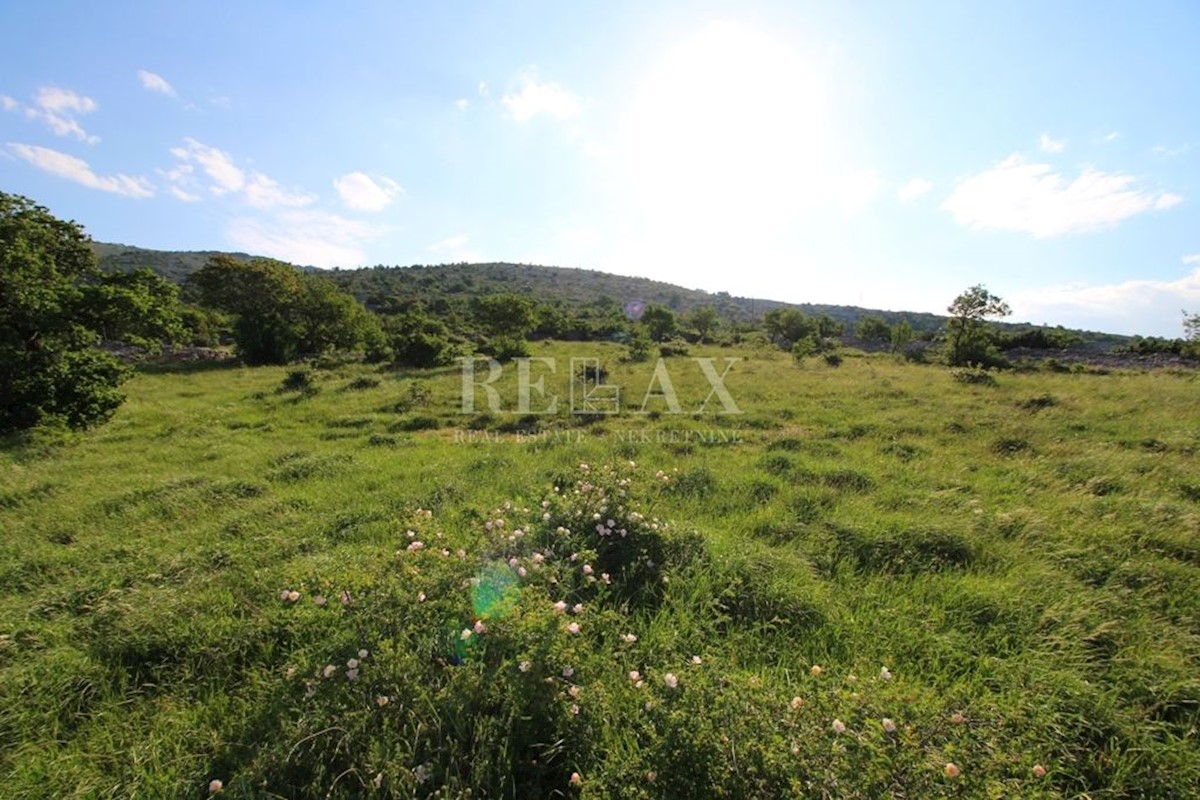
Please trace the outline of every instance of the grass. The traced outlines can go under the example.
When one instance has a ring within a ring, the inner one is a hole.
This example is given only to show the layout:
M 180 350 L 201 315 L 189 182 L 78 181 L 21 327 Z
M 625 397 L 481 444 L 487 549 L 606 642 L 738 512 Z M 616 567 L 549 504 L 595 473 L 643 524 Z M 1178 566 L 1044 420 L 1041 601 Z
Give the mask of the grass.
M 529 412 L 518 412 L 515 368 L 495 382 L 504 406 L 462 414 L 458 368 L 400 373 L 355 364 L 312 369 L 303 382 L 275 368 L 140 373 L 112 423 L 87 435 L 38 434 L 0 450 L 0 764 L 4 797 L 205 796 L 214 778 L 234 797 L 873 797 L 1185 797 L 1200 783 L 1200 479 L 1200 400 L 1195 373 L 1003 373 L 994 384 L 961 382 L 948 370 L 850 353 L 839 368 L 762 349 L 693 348 L 692 356 L 740 357 L 725 381 L 742 414 L 724 415 L 701 370 L 684 357 L 666 362 L 683 414 L 650 391 L 654 364 L 623 364 L 616 345 L 544 345 L 533 355 L 560 359 L 554 375 L 535 362 L 532 377 L 561 399 L 557 414 L 536 414 L 550 399 L 533 391 Z M 598 356 L 626 409 L 618 416 L 573 417 L 566 407 L 569 356 Z

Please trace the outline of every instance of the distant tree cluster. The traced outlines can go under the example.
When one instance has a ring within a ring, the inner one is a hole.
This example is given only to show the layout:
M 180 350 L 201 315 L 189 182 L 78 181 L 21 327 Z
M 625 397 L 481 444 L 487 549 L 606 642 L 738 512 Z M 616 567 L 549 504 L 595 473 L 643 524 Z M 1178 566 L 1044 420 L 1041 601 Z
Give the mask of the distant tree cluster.
M 201 304 L 233 315 L 233 337 L 241 357 L 247 364 L 286 364 L 302 356 L 316 356 L 333 350 L 364 351 L 375 360 L 383 359 L 388 351 L 386 335 L 377 317 L 369 313 L 353 298 L 322 276 L 300 272 L 290 265 L 267 259 L 241 260 L 222 255 L 213 258 L 189 279 L 199 294 Z
M 811 316 L 795 308 L 776 308 L 764 315 L 763 323 L 764 331 L 771 342 L 788 351 L 799 361 L 811 355 L 828 354 L 836 350 L 844 331 L 844 324 L 825 314 L 818 317 Z

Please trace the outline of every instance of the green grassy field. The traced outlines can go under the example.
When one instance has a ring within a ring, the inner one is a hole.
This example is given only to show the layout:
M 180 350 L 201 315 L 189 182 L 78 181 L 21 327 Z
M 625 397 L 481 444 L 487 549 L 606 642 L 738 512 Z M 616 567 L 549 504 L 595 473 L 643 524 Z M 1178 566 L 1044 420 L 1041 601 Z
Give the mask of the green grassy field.
M 0 796 L 9 797 L 204 797 L 216 779 L 230 797 L 1192 797 L 1200 783 L 1200 386 L 1195 373 L 1001 374 L 995 386 L 961 384 L 945 368 L 900 364 L 881 356 L 850 357 L 837 369 L 767 350 L 695 349 L 691 355 L 742 357 L 725 379 L 743 414 L 692 413 L 710 390 L 694 361 L 668 359 L 683 415 L 653 397 L 638 415 L 654 364 L 620 364 L 616 345 L 535 345 L 535 355 L 560 359 L 546 387 L 562 397 L 556 415 L 516 414 L 515 368 L 497 381 L 504 410 L 461 414 L 461 372 L 398 373 L 355 364 L 313 369 L 310 391 L 282 391 L 288 369 L 231 367 L 139 374 L 112 423 L 82 436 L 39 435 L 0 450 Z M 619 416 L 585 420 L 567 413 L 567 357 L 600 356 L 627 406 Z

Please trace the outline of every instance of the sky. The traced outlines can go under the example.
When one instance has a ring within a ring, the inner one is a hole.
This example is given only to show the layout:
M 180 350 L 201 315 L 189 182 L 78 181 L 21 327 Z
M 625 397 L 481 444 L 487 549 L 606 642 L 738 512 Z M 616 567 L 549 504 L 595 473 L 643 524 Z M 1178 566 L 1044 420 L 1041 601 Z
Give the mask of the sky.
M 503 261 L 596 269 L 744 296 L 940 313 L 965 288 L 981 283 L 1012 305 L 1012 320 L 1129 334 L 1180 336 L 1181 310 L 1200 311 L 1200 6 L 1195 0 L 1124 2 L 921 0 L 867 2 L 444 2 L 64 2 L 0 4 L 0 191 L 21 194 L 84 226 L 94 239 L 158 249 L 242 251 L 320 267 Z

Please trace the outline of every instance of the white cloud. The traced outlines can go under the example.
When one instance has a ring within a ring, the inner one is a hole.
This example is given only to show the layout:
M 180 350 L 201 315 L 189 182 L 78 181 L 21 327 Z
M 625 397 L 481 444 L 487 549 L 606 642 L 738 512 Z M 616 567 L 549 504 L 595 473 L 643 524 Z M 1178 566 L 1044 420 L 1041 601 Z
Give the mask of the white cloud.
M 1159 196 L 1155 203 L 1154 208 L 1157 210 L 1164 210 L 1172 207 L 1182 202 L 1184 198 L 1178 194 L 1167 192 Z
M 952 214 L 956 222 L 969 228 L 1016 231 L 1030 234 L 1036 238 L 1046 238 L 1072 233 L 1090 232 L 1110 228 L 1127 218 L 1157 208 L 1166 208 L 1182 199 L 1169 193 L 1160 194 L 1139 186 L 1133 176 L 1120 173 L 1105 173 L 1086 165 L 1078 177 L 1069 181 L 1046 164 L 1029 163 L 1016 154 L 991 168 L 961 181 L 941 207 Z
M 157 169 L 156 172 L 162 177 L 168 181 L 168 189 L 173 196 L 184 202 L 197 202 L 202 198 L 195 191 L 197 184 L 194 175 L 195 170 L 191 163 L 180 163 L 170 170 Z
M 1099 143 L 1110 143 L 1116 140 L 1120 135 L 1118 131 L 1113 131 L 1099 138 Z
M 301 208 L 312 204 L 318 199 L 316 195 L 299 188 L 287 189 L 267 175 L 254 170 L 246 171 L 236 165 L 228 153 L 187 137 L 183 146 L 171 148 L 170 153 L 179 160 L 174 169 L 159 172 L 180 191 L 172 191 L 173 196 L 188 202 L 198 199 L 199 184 L 195 176 L 197 166 L 211 182 L 207 191 L 216 196 L 230 195 L 239 197 L 249 206 L 262 209 L 277 208 Z
M 480 81 L 478 85 L 477 93 L 481 96 L 487 96 L 489 93 L 489 84 L 485 81 Z
M 118 174 L 110 176 L 100 176 L 95 174 L 86 161 L 71 155 L 40 146 L 12 143 L 7 145 L 11 152 L 39 169 L 56 176 L 78 183 L 87 187 L 125 196 L 139 198 L 151 197 L 155 193 L 152 184 L 144 178 Z
M 57 87 L 40 87 L 35 94 L 33 106 L 23 106 L 11 97 L 0 97 L 0 103 L 6 111 L 22 112 L 29 119 L 42 122 L 57 136 L 70 136 L 88 144 L 94 144 L 100 141 L 99 137 L 87 133 L 75 118 L 76 115 L 83 115 L 95 111 L 98 107 L 95 101 L 70 90 Z
M 1060 153 L 1064 151 L 1067 143 L 1066 140 L 1056 140 L 1044 133 L 1040 137 L 1039 146 L 1042 151 L 1048 153 Z
M 1175 281 L 1153 280 L 1132 280 L 1113 284 L 1052 286 L 1019 293 L 1009 298 L 1014 310 L 1014 318 L 1057 322 L 1068 325 L 1094 329 L 1099 327 L 1110 332 L 1177 337 L 1181 334 L 1179 309 L 1200 307 L 1200 267 Z
M 1186 143 L 1177 146 L 1157 145 L 1150 150 L 1155 155 L 1170 158 L 1185 154 L 1192 148 L 1192 143 Z
M 35 103 L 44 110 L 59 113 L 78 113 L 83 114 L 90 113 L 96 110 L 97 104 L 90 98 L 60 87 L 40 87 L 35 96 Z
M 381 233 L 381 229 L 363 222 L 316 210 L 293 210 L 282 212 L 269 219 L 244 217 L 234 219 L 227 230 L 227 238 L 238 249 L 254 254 L 265 255 L 297 264 L 324 267 L 352 267 L 364 264 L 366 260 L 362 247 L 368 241 Z
M 163 78 L 155 73 L 144 70 L 138 70 L 137 74 L 142 86 L 147 90 L 172 97 L 176 95 L 174 88 Z
M 556 83 L 538 81 L 535 69 L 524 72 L 520 80 L 522 85 L 519 91 L 503 95 L 500 101 L 508 110 L 513 119 L 519 122 L 524 122 L 539 114 L 547 114 L 561 119 L 577 115 L 581 110 L 581 103 L 575 95 Z
M 379 211 L 391 204 L 396 197 L 403 193 L 402 187 L 390 178 L 379 176 L 373 178 L 365 173 L 356 171 L 334 179 L 333 184 L 344 204 L 349 208 L 361 211 Z
M 245 185 L 246 181 L 244 172 L 234 164 L 231 158 L 227 153 L 199 142 L 191 138 L 184 138 L 185 146 L 170 149 L 171 154 L 183 162 L 194 162 L 199 165 L 213 182 L 210 191 L 215 195 L 222 195 L 228 192 L 240 192 Z
M 260 208 L 286 207 L 293 208 L 307 206 L 316 201 L 316 195 L 299 190 L 289 190 L 285 189 L 272 179 L 261 173 L 254 171 L 246 182 L 243 192 L 246 202 L 253 207 Z
M 457 109 L 461 111 L 465 111 L 469 106 L 469 102 L 467 98 L 461 98 L 456 100 L 455 100 L 454 104 Z
M 190 203 L 198 202 L 202 199 L 199 195 L 189 192 L 180 186 L 172 184 L 168 187 L 171 194 L 181 201 Z
M 1194 264 L 1200 265 L 1200 253 L 1182 256 L 1182 261 L 1185 265 L 1189 265 Z
M 934 185 L 926 179 L 917 177 L 911 180 L 901 186 L 897 191 L 897 196 L 901 202 L 910 202 L 930 192 Z

